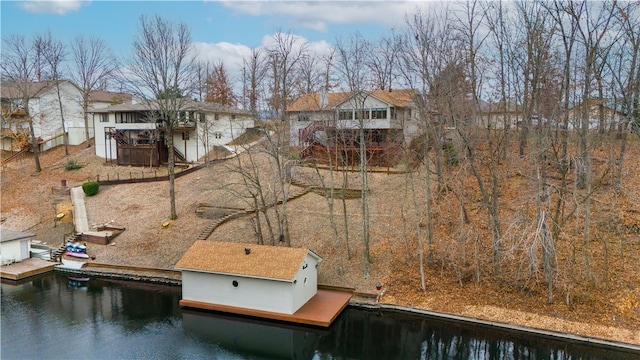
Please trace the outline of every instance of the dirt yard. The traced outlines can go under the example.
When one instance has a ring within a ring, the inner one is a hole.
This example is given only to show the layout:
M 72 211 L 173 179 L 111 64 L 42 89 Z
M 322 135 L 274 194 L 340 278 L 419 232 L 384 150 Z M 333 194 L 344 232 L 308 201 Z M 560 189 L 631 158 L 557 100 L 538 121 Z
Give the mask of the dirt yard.
M 624 313 L 594 311 L 599 302 L 581 304 L 568 308 L 560 301 L 550 305 L 542 301 L 539 294 L 530 294 L 492 282 L 468 283 L 462 286 L 446 272 L 436 266 L 426 270 L 427 291 L 421 291 L 417 263 L 405 259 L 415 259 L 415 249 L 403 240 L 403 231 L 398 216 L 403 210 L 398 194 L 406 188 L 405 176 L 374 172 L 370 178 L 372 231 L 372 263 L 369 277 L 364 277 L 363 252 L 360 233 L 362 219 L 358 216 L 348 216 L 350 259 L 335 255 L 344 254 L 346 243 L 337 244 L 330 230 L 327 202 L 323 196 L 311 192 L 287 204 L 289 213 L 294 220 L 290 227 L 292 245 L 308 247 L 322 256 L 319 281 L 324 284 L 352 287 L 361 292 L 377 293 L 375 284 L 383 284 L 380 301 L 400 305 L 458 314 L 466 316 L 640 344 L 640 308 L 637 297 L 638 289 L 630 289 L 631 311 Z M 216 164 L 176 179 L 176 198 L 178 219 L 163 225 L 169 218 L 168 184 L 163 182 L 102 186 L 98 194 L 85 199 L 90 228 L 110 224 L 126 228 L 110 245 L 89 245 L 89 253 L 96 256 L 96 262 L 112 264 L 171 268 L 212 220 L 200 216 L 195 212 L 201 205 L 234 208 L 249 207 L 247 199 L 232 195 L 224 186 L 239 180 L 224 164 Z M 73 217 L 67 188 L 81 185 L 84 181 L 117 177 L 161 175 L 166 169 L 146 169 L 114 166 L 94 156 L 93 149 L 82 146 L 71 147 L 71 155 L 66 159 L 62 146 L 44 153 L 41 158 L 43 171 L 36 174 L 33 159 L 29 156 L 2 166 L 1 219 L 4 227 L 37 234 L 36 239 L 57 248 L 73 230 Z M 214 231 L 208 240 L 223 241 L 255 242 L 254 226 L 250 217 L 242 217 L 224 224 Z M 346 200 L 347 214 L 359 214 L 361 205 L 358 199 Z M 84 166 L 77 170 L 64 170 L 69 158 Z M 342 203 L 336 202 L 336 222 L 343 224 Z M 53 220 L 58 213 L 66 214 L 58 223 Z

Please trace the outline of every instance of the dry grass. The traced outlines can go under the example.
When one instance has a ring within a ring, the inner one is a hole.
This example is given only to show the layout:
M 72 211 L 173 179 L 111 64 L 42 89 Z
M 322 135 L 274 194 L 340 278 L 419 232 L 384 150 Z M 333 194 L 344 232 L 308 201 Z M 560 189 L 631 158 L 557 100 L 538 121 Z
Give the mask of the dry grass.
M 434 265 L 426 268 L 426 292 L 421 290 L 415 235 L 421 228 L 405 226 L 400 215 L 404 213 L 409 220 L 420 223 L 422 214 L 412 211 L 412 197 L 404 174 L 372 173 L 370 177 L 371 247 L 372 264 L 365 279 L 359 199 L 350 199 L 345 202 L 349 237 L 347 245 L 341 200 L 336 199 L 334 219 L 340 230 L 338 239 L 333 236 L 325 198 L 312 192 L 287 204 L 291 220 L 290 231 L 293 246 L 308 247 L 323 257 L 319 274 L 319 283 L 352 287 L 361 292 L 376 292 L 375 284 L 384 284 L 381 301 L 505 322 L 640 343 L 640 308 L 638 301 L 640 281 L 637 277 L 638 247 L 626 249 L 628 274 L 611 268 L 610 300 L 597 289 L 576 291 L 574 303 L 568 308 L 560 298 L 553 304 L 547 304 L 544 289 L 523 290 L 483 273 L 481 282 L 476 283 L 464 273 L 464 285 L 460 285 L 459 275 L 443 264 L 455 260 L 455 246 L 470 246 L 456 243 L 461 235 L 456 231 L 457 221 L 443 216 L 457 211 L 455 199 L 447 198 L 437 203 L 434 211 L 443 215 L 434 230 L 437 241 L 433 249 L 439 249 Z M 232 194 L 225 188 L 240 179 L 223 164 L 217 164 L 176 179 L 176 190 L 178 219 L 163 227 L 169 215 L 168 184 L 152 183 L 103 186 L 97 195 L 85 200 L 90 227 L 109 223 L 127 228 L 107 246 L 89 244 L 89 252 L 95 255 L 98 262 L 125 265 L 172 268 L 211 220 L 197 215 L 196 209 L 203 204 L 233 208 L 248 208 L 248 201 Z M 65 179 L 70 187 L 108 173 L 124 175 L 144 169 L 112 166 L 93 156 L 93 148 L 73 147 L 71 156 L 85 166 L 80 170 L 66 171 L 63 149 L 57 148 L 42 155 L 43 172 L 35 174 L 32 160 L 28 158 L 5 165 L 2 170 L 2 219 L 5 227 L 37 234 L 37 239 L 57 247 L 73 228 L 69 197 L 60 191 L 61 180 Z M 247 216 L 222 224 L 208 240 L 255 243 L 256 237 L 251 217 Z M 467 227 L 467 239 L 479 237 L 485 247 L 487 238 L 486 215 L 479 202 L 468 206 L 472 222 Z M 503 190 L 510 198 L 505 201 L 504 214 L 516 214 L 529 211 L 531 205 L 514 189 Z M 636 145 L 628 155 L 627 176 L 632 179 L 640 178 L 640 152 Z M 628 193 L 630 212 L 637 211 L 638 191 Z M 54 227 L 53 217 L 60 212 L 69 213 Z M 299 169 L 307 178 L 314 179 L 314 170 Z M 359 183 L 358 174 L 352 174 L 349 183 L 354 186 Z M 602 262 L 594 261 L 594 269 L 599 272 Z M 640 222 L 635 215 L 628 222 Z M 516 176 L 507 178 L 508 185 Z M 164 170 L 146 169 L 159 173 Z M 345 256 L 348 245 L 350 257 Z M 326 182 L 330 175 L 324 172 Z

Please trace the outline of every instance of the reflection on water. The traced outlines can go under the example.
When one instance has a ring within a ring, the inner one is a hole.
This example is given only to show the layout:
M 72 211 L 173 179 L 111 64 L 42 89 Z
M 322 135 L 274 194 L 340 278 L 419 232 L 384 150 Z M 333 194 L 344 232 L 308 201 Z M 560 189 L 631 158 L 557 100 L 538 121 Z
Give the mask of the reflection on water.
M 2 359 L 63 359 L 308 359 L 617 359 L 640 358 L 638 353 L 609 350 L 476 326 L 470 326 L 399 313 L 379 312 L 349 308 L 339 316 L 329 330 L 179 308 L 180 288 L 140 283 L 99 279 L 76 281 L 59 274 L 47 274 L 21 282 L 2 282 L 1 351 Z
M 182 321 L 185 332 L 190 336 L 196 337 L 206 342 L 215 343 L 229 350 L 262 357 L 282 359 L 312 359 L 319 339 L 320 335 L 329 333 L 329 330 L 264 321 L 256 319 L 194 310 L 182 309 Z

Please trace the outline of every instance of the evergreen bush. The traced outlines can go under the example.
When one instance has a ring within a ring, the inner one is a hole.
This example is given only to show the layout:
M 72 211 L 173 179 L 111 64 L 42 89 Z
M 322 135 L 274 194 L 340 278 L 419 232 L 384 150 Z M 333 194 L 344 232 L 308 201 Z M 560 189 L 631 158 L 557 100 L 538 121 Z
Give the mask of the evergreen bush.
M 82 188 L 84 192 L 87 196 L 92 196 L 98 193 L 99 189 L 99 183 L 96 181 L 90 181 L 82 184 Z

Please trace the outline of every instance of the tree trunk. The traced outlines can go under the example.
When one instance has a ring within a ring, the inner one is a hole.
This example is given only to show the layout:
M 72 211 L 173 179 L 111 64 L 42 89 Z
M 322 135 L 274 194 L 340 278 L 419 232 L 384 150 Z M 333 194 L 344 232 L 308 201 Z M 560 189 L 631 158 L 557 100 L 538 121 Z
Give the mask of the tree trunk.
M 370 276 L 370 265 L 371 261 L 370 254 L 370 233 L 369 210 L 368 187 L 368 170 L 366 141 L 363 120 L 360 118 L 359 140 L 360 138 L 360 170 L 362 191 L 361 196 L 362 220 L 363 241 L 364 249 L 364 277 L 367 278 Z
M 29 126 L 32 142 L 32 149 L 34 156 L 35 168 L 35 170 L 38 174 L 42 170 L 39 157 L 39 148 L 38 139 L 35 135 L 35 132 L 33 124 L 33 119 L 29 119 Z M 28 114 L 26 116 L 30 117 Z
M 170 215 L 170 219 L 173 220 L 177 219 L 176 203 L 175 192 L 175 164 L 174 147 L 174 143 L 173 139 L 174 131 L 171 129 L 168 133 L 167 146 L 168 144 L 168 164 L 169 186 L 170 208 L 171 213 Z
M 63 140 L 65 148 L 65 156 L 69 156 L 68 141 L 68 134 L 66 128 L 64 117 L 64 114 L 62 100 L 60 90 L 59 82 L 60 81 L 56 80 L 56 91 L 59 105 L 59 109 L 61 118 L 61 122 L 63 134 Z M 85 113 L 85 118 L 86 116 L 86 111 Z

